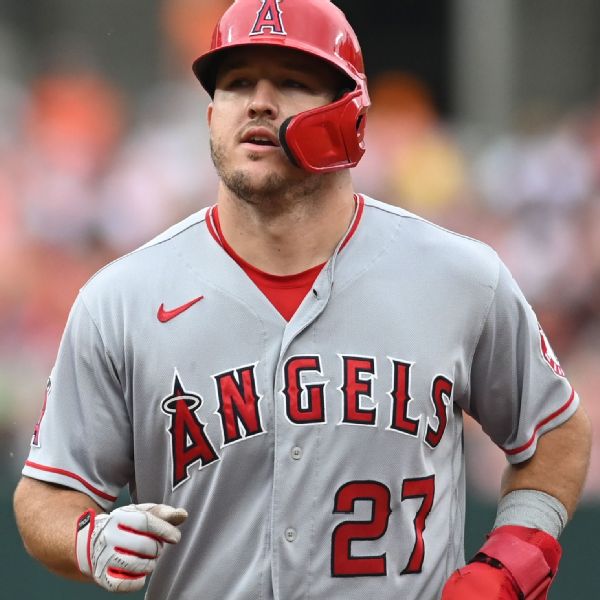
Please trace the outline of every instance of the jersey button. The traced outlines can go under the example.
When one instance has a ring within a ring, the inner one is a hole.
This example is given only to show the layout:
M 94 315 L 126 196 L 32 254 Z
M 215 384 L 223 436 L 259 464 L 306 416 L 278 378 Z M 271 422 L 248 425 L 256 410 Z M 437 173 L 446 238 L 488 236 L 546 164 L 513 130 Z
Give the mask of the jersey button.
M 297 532 L 294 528 L 290 527 L 285 530 L 285 537 L 286 541 L 290 542 L 294 542 L 296 540 L 297 536 Z
M 291 451 L 291 457 L 295 460 L 300 460 L 302 456 L 302 450 L 300 447 L 296 446 Z

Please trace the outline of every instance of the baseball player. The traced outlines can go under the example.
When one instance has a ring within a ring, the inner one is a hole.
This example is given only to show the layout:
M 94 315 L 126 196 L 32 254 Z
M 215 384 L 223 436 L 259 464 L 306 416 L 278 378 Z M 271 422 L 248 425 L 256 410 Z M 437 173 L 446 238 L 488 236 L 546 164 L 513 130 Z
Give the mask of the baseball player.
M 212 157 L 221 180 L 216 204 L 187 218 L 144 246 L 105 267 L 84 286 L 72 308 L 15 500 L 16 517 L 28 551 L 54 571 L 120 592 L 139 590 L 149 578 L 147 598 L 153 600 L 235 600 L 358 599 L 399 600 L 543 599 L 557 571 L 561 551 L 557 539 L 575 507 L 586 472 L 590 439 L 588 421 L 532 310 L 495 252 L 484 244 L 450 232 L 405 211 L 354 192 L 349 169 L 360 161 L 369 99 L 360 46 L 343 13 L 327 0 L 237 0 L 217 23 L 210 50 L 194 61 L 194 72 L 212 99 L 208 112 Z M 471 414 L 508 458 L 496 520 L 481 551 L 465 566 L 462 549 L 465 506 L 462 414 Z M 113 505 L 122 487 L 128 486 L 133 504 L 114 509 Z

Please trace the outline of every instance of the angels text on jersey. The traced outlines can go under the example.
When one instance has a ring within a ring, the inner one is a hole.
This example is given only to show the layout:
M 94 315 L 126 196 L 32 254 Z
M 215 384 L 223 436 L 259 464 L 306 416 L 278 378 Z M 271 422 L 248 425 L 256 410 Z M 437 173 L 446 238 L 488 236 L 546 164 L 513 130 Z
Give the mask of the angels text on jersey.
M 377 372 L 376 358 L 351 355 L 340 355 L 341 387 L 329 390 L 330 377 L 322 371 L 320 355 L 290 356 L 283 364 L 283 387 L 277 397 L 284 400 L 285 406 L 284 414 L 289 423 L 299 427 L 322 424 L 328 421 L 328 404 L 334 402 L 341 403 L 341 419 L 338 424 L 360 427 L 381 427 L 399 434 L 419 438 L 431 449 L 435 449 L 442 439 L 448 420 L 447 410 L 452 398 L 453 381 L 444 375 L 436 374 L 431 377 L 430 398 L 432 415 L 419 414 L 413 407 L 410 380 L 417 365 L 389 357 L 386 372 L 389 379 L 390 410 L 385 411 L 373 394 L 372 382 Z M 261 414 L 260 404 L 263 397 L 257 389 L 256 370 L 260 368 L 260 363 L 238 367 L 213 375 L 215 399 L 207 399 L 186 388 L 184 378 L 175 370 L 172 391 L 161 401 L 161 409 L 167 419 L 167 430 L 170 438 L 172 467 L 172 485 L 174 489 L 189 480 L 191 467 L 197 463 L 200 470 L 220 459 L 218 443 L 223 451 L 227 446 L 266 432 Z M 219 419 L 222 440 L 210 439 L 204 423 L 196 412 L 205 401 L 216 402 L 215 418 Z

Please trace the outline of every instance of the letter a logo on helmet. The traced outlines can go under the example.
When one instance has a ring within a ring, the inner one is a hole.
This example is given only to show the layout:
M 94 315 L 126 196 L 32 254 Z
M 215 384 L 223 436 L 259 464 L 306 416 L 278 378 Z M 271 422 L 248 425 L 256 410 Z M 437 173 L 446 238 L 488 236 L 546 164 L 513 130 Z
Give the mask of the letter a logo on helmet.
M 287 35 L 282 22 L 282 12 L 280 8 L 280 2 L 283 0 L 262 0 L 262 6 L 258 11 L 256 20 L 252 29 L 249 35 L 251 36 L 269 33 L 281 35 Z

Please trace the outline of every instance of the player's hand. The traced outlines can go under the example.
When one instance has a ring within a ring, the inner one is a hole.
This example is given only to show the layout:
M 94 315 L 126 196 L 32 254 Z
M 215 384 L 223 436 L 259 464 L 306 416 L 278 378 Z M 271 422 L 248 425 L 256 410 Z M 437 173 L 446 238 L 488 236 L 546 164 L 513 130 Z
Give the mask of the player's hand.
M 443 590 L 441 600 L 519 600 L 519 592 L 514 581 L 506 569 L 502 568 L 495 568 L 487 564 L 475 562 L 455 571 L 447 582 Z
M 188 516 L 184 508 L 176 508 L 162 504 L 148 503 L 121 507 L 109 513 L 97 514 L 92 510 L 87 511 L 78 518 L 76 537 L 76 558 L 81 573 L 92 577 L 102 587 L 112 592 L 132 592 L 140 590 L 144 585 L 147 577 L 154 569 L 165 543 L 174 544 L 180 541 L 181 533 L 176 526 L 182 523 Z
M 470 563 L 454 572 L 443 589 L 441 600 L 546 600 L 549 588 L 556 574 L 561 555 L 561 549 L 557 540 L 548 534 L 540 530 L 517 526 L 504 526 L 498 528 L 491 533 L 488 540 Z

